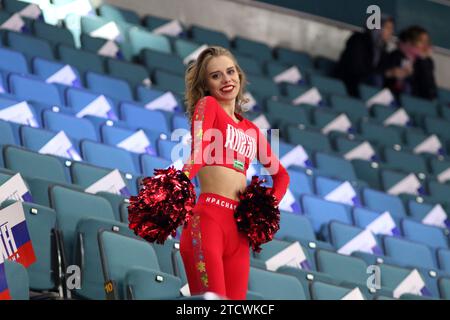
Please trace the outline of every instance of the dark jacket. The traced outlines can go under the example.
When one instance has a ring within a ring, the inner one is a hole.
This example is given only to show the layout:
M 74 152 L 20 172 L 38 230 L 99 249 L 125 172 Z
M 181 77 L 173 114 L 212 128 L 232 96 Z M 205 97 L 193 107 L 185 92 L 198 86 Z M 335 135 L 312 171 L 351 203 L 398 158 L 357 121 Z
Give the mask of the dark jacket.
M 413 65 L 413 74 L 410 76 L 402 80 L 397 80 L 393 78 L 385 78 L 385 86 L 389 88 L 398 99 L 400 94 L 404 93 L 413 95 L 421 98 L 433 100 L 437 95 L 437 88 L 434 76 L 434 64 L 432 58 L 417 58 Z M 384 61 L 384 68 L 387 70 L 396 67 L 401 67 L 403 62 L 407 57 L 398 49 L 388 55 L 388 56 Z
M 377 48 L 374 44 L 372 37 L 369 31 L 362 33 L 358 32 L 353 34 L 347 41 L 345 49 L 342 53 L 336 69 L 336 76 L 344 81 L 348 92 L 350 95 L 358 97 L 359 95 L 358 85 L 361 83 L 365 83 L 375 85 L 375 78 L 382 79 L 383 70 L 380 69 L 382 62 L 385 58 L 387 54 L 385 45 Z M 378 60 L 376 64 L 374 63 L 376 50 L 378 50 Z M 377 84 L 381 84 L 381 81 Z

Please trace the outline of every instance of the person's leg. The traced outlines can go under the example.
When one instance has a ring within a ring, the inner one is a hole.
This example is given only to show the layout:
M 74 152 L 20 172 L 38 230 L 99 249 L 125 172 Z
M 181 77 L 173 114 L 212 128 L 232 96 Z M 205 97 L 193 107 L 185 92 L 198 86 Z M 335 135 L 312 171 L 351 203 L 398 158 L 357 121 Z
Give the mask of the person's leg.
M 234 300 L 245 300 L 248 289 L 248 283 L 250 268 L 250 255 L 248 238 L 245 234 L 237 232 L 237 228 L 230 234 L 226 235 L 234 237 L 235 250 L 229 255 L 224 255 L 224 269 L 227 298 Z M 233 221 L 234 225 L 235 221 Z
M 188 279 L 191 295 L 200 294 L 209 291 L 222 296 L 226 296 L 226 291 L 222 258 L 223 252 L 223 238 L 224 236 L 219 222 L 212 218 L 216 214 L 220 214 L 215 206 L 202 206 L 202 208 L 194 213 L 188 227 L 183 233 L 188 231 L 187 235 L 181 239 L 180 248 Z

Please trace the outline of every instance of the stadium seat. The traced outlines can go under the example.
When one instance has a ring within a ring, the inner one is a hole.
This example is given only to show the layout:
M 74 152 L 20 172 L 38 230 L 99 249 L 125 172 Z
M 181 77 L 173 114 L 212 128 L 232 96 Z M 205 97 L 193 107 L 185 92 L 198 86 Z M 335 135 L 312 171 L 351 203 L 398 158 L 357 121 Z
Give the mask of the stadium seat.
M 363 138 L 378 145 L 384 146 L 388 146 L 401 145 L 403 144 L 401 136 L 399 132 L 395 128 L 389 127 L 384 127 L 384 126 L 369 122 L 362 122 L 360 125 L 361 134 Z
M 331 147 L 330 142 L 326 136 L 317 131 L 311 130 L 303 130 L 293 126 L 289 126 L 287 129 L 288 141 L 293 144 L 299 144 L 306 148 L 310 150 L 326 152 L 329 153 L 333 151 Z
M 15 74 L 11 74 L 9 77 L 9 82 L 11 93 L 15 95 L 18 98 L 24 100 L 38 102 L 45 104 L 59 106 L 63 104 L 58 89 L 53 84 L 49 84 L 37 79 L 29 77 L 22 76 Z
M 166 18 L 159 17 L 154 15 L 146 15 L 143 19 L 143 24 L 147 29 L 152 30 L 153 30 L 166 24 L 170 22 L 171 22 L 171 20 Z
M 29 279 L 28 275 L 27 270 L 23 265 L 13 261 L 9 260 L 3 261 L 6 280 L 8 287 L 9 294 L 12 300 L 29 300 L 30 297 L 29 292 Z
M 256 59 L 263 61 L 272 60 L 272 49 L 267 45 L 261 42 L 251 40 L 238 36 L 233 39 L 233 44 L 236 50 L 244 54 L 251 56 Z
M 35 75 L 39 76 L 42 80 L 46 80 L 57 73 L 57 72 L 61 72 L 63 68 L 69 67 L 71 72 L 75 73 L 75 78 L 71 83 L 63 77 L 63 75 L 61 79 L 57 79 L 51 80 L 55 83 L 72 86 L 78 87 L 82 87 L 82 82 L 81 77 L 78 71 L 74 67 L 54 61 L 46 60 L 38 57 L 33 59 L 32 64 L 33 71 Z
M 243 69 L 246 74 L 258 76 L 264 76 L 263 72 L 263 68 L 261 62 L 246 55 L 244 55 L 238 52 L 233 52 L 234 56 L 242 70 Z
M 273 128 L 278 128 L 282 129 L 287 125 L 297 125 L 302 124 L 308 126 L 311 124 L 310 117 L 308 110 L 299 106 L 293 106 L 289 104 L 278 101 L 272 100 L 267 100 L 266 105 L 267 112 L 266 116 Z
M 424 127 L 427 133 L 431 134 L 435 134 L 439 137 L 443 139 L 444 141 L 450 139 L 450 132 L 447 121 L 436 117 L 426 116 L 424 120 Z
M 359 121 L 364 118 L 369 118 L 369 112 L 365 104 L 361 100 L 350 97 L 341 96 L 337 95 L 332 95 L 330 99 L 331 105 L 334 110 L 340 113 L 345 113 L 353 123 Z
M 20 52 L 8 49 L 9 48 L 0 48 L 0 70 L 5 71 L 25 74 L 29 73 L 28 65 L 24 55 Z
M 26 56 L 29 61 L 34 57 L 38 56 L 39 57 L 50 60 L 54 60 L 55 56 L 49 43 L 45 40 L 33 37 L 33 36 L 15 32 L 11 31 L 7 31 L 5 39 L 6 43 L 11 49 L 22 52 Z
M 102 103 L 99 99 L 105 98 L 108 105 L 107 108 L 110 110 L 105 117 L 112 118 L 114 121 L 117 117 L 118 113 L 113 101 L 107 97 L 101 95 L 87 90 L 72 88 L 67 89 L 65 94 L 66 98 L 67 105 L 71 107 L 75 113 L 79 113 L 81 111 L 96 100 L 103 105 L 104 99 Z M 90 112 L 86 114 L 91 114 Z
M 111 76 L 125 80 L 134 87 L 140 85 L 145 85 L 150 86 L 150 81 L 148 71 L 141 65 L 136 64 L 118 60 L 110 58 L 106 60 L 106 66 L 108 71 Z
M 441 248 L 448 249 L 448 237 L 444 233 L 444 231 L 440 228 L 432 226 L 428 226 L 418 222 L 408 219 L 404 219 L 401 224 L 403 232 L 406 239 L 417 242 L 425 244 L 433 248 Z
M 65 63 L 72 65 L 77 68 L 80 72 L 84 73 L 88 71 L 99 73 L 105 73 L 104 58 L 94 53 L 62 45 L 58 45 L 57 49 L 60 60 Z
M 138 56 L 142 49 L 150 49 L 166 53 L 171 53 L 171 48 L 170 43 L 167 37 L 162 35 L 158 35 L 145 30 L 141 28 L 132 28 L 129 32 L 129 37 L 133 55 Z
M 113 230 L 133 237 L 133 233 L 126 224 L 122 224 L 116 221 L 110 203 L 102 197 L 59 186 L 52 186 L 49 191 L 52 206 L 57 213 L 57 221 L 58 227 L 62 234 L 66 263 L 79 265 L 83 274 L 81 288 L 76 290 L 76 294 L 91 299 L 104 299 L 105 295 L 104 290 L 104 281 L 99 275 L 101 272 L 101 267 L 100 254 L 97 239 L 97 232 L 102 229 L 108 230 Z M 80 211 L 79 208 L 85 208 Z
M 413 115 L 417 117 L 430 116 L 438 116 L 438 112 L 437 103 L 432 102 L 427 100 L 412 96 L 404 94 L 400 96 L 401 98 L 402 105 L 407 112 L 409 114 Z
M 101 93 L 103 94 L 119 100 L 132 101 L 133 99 L 133 94 L 129 85 L 127 81 L 120 79 L 107 76 L 91 72 L 86 72 L 86 83 L 88 88 L 95 92 Z
M 450 168 L 450 161 L 447 160 L 447 161 L 434 158 L 431 158 L 429 161 L 430 169 L 431 167 L 431 172 L 437 177 L 442 173 Z M 444 182 L 448 181 L 447 178 Z
M 293 195 L 310 194 L 314 194 L 313 189 L 312 182 L 310 178 L 306 173 L 295 170 L 292 170 L 288 169 L 288 171 L 290 178 L 290 186 L 289 184 L 290 190 L 295 194 Z
M 352 165 L 349 161 L 339 157 L 320 152 L 315 154 L 315 160 L 317 168 L 325 175 L 336 178 L 351 181 L 356 181 L 357 179 L 356 174 Z
M 144 154 L 140 157 L 141 161 L 142 172 L 144 176 L 152 176 L 154 173 L 154 169 L 159 169 L 166 168 L 171 165 L 171 161 L 167 159 L 159 157 L 152 156 Z
M 366 287 L 367 275 L 366 271 L 367 267 L 366 263 L 362 260 L 358 258 L 343 255 L 325 250 L 316 250 L 316 262 L 318 270 L 330 275 L 337 280 L 341 281 L 342 284 L 351 284 L 359 286 L 362 290 Z
M 26 126 L 22 126 L 20 131 L 22 143 L 23 147 L 35 152 L 39 152 L 51 139 L 55 137 L 56 133 L 51 131 L 30 127 Z M 78 150 L 77 145 L 72 142 L 72 144 L 77 152 Z
M 141 52 L 141 59 L 144 65 L 151 71 L 157 68 L 163 70 L 164 70 L 180 75 L 184 75 L 185 67 L 181 58 L 174 54 L 167 53 L 149 49 L 143 49 Z
M 393 169 L 400 170 L 407 173 L 411 172 L 419 174 L 424 174 L 424 175 L 428 174 L 428 170 L 427 165 L 425 161 L 421 156 L 413 154 L 409 152 L 402 151 L 398 151 L 391 148 L 384 148 L 384 152 L 383 152 L 385 160 L 388 166 Z
M 99 235 L 99 243 L 101 252 L 104 281 L 114 281 L 116 288 L 114 294 L 116 299 L 125 299 L 129 298 L 138 299 L 166 299 L 179 297 L 182 283 L 179 278 L 162 272 L 160 269 L 156 254 L 151 244 L 143 240 L 124 236 L 110 231 L 102 231 Z
M 450 298 L 450 278 L 441 278 L 438 280 L 440 293 L 441 294 L 441 298 L 444 299 L 449 300 Z
M 131 104 L 123 103 L 120 108 L 121 119 L 125 121 L 131 128 L 145 128 L 150 130 L 168 134 L 170 133 L 170 129 L 168 124 L 162 112 L 158 110 L 149 110 Z
M 128 138 L 137 132 L 137 131 L 132 130 L 116 126 L 102 125 L 100 129 L 101 130 L 102 142 L 108 145 L 116 146 L 124 140 Z M 144 133 L 150 142 L 150 146 L 156 153 L 156 140 L 160 137 L 160 133 L 151 131 L 147 129 Z
M 132 60 L 131 49 L 128 42 L 124 43 L 118 43 L 115 41 L 94 37 L 92 37 L 86 34 L 81 34 L 80 39 L 81 45 L 81 49 L 87 52 L 97 54 L 103 57 L 110 57 L 120 59 L 124 59 L 128 61 Z
M 114 21 L 123 22 L 140 25 L 140 18 L 138 14 L 134 11 L 107 4 L 103 4 L 98 8 L 100 16 L 109 20 Z
M 38 20 L 33 20 L 33 33 L 39 38 L 44 39 L 54 46 L 58 44 L 63 44 L 71 47 L 75 47 L 75 42 L 72 33 L 68 29 L 48 24 Z
M 352 222 L 350 214 L 345 205 L 339 203 L 327 201 L 320 198 L 312 196 L 304 195 L 301 199 L 303 210 L 305 214 L 310 220 L 316 233 L 320 231 L 326 224 L 332 220 L 340 221 L 344 223 L 351 224 Z
M 449 203 L 450 203 L 448 195 L 450 194 L 450 186 L 446 184 L 442 184 L 436 181 L 431 181 L 428 183 L 428 187 L 431 197 L 437 201 L 444 204 Z
M 97 141 L 99 140 L 96 132 L 94 127 L 90 121 L 82 118 L 78 118 L 74 116 L 48 110 L 43 112 L 43 119 L 45 128 L 55 132 L 63 131 L 70 137 L 77 140 L 88 139 L 88 140 Z
M 383 190 L 386 192 L 390 192 L 388 191 L 412 173 L 407 173 L 386 169 L 381 169 L 381 178 Z M 406 190 L 401 192 L 401 194 L 409 194 L 416 195 L 423 194 L 425 191 L 423 186 L 421 182 L 421 185 L 416 189 Z M 420 174 L 417 174 L 416 177 L 420 183 L 420 178 L 424 179 L 425 177 Z
M 437 252 L 438 262 L 440 269 L 444 271 L 448 274 L 450 275 L 450 250 L 446 249 L 438 249 Z
M 366 208 L 360 207 L 357 207 L 353 208 L 353 219 L 355 223 L 355 226 L 365 229 L 368 225 L 378 218 L 380 217 L 380 215 L 384 212 L 374 211 Z M 391 232 L 395 235 L 400 235 L 400 228 L 399 228 L 396 223 L 395 229 L 396 228 L 395 230 L 391 230 Z
M 323 76 L 319 75 L 312 75 L 310 81 L 311 85 L 315 87 L 321 92 L 338 95 L 345 96 L 347 95 L 347 92 L 344 83 L 340 80 L 333 78 Z
M 433 258 L 433 255 L 431 250 L 428 246 L 407 240 L 393 237 L 389 236 L 384 236 L 383 239 L 384 251 L 386 255 L 397 261 L 399 265 L 409 267 L 419 267 L 429 269 L 436 269 L 436 264 Z
M 23 177 L 38 178 L 48 180 L 59 183 L 65 183 L 69 182 L 63 165 L 56 157 L 48 155 L 42 155 L 19 147 L 11 146 L 6 146 L 3 150 L 5 165 L 8 169 L 18 172 L 20 172 Z
M 311 285 L 311 296 L 313 300 L 340 300 L 345 296 L 353 290 L 348 288 L 334 285 L 318 281 L 314 281 Z
M 187 58 L 189 55 L 199 48 L 199 47 L 203 44 L 198 42 L 181 38 L 182 39 L 174 39 L 173 45 L 174 49 L 174 53 L 179 57 L 183 59 Z
M 108 38 L 103 35 L 98 35 L 92 34 L 101 28 L 107 25 L 111 25 L 112 22 L 115 28 L 119 31 L 117 36 L 114 40 L 120 41 L 124 41 L 128 40 L 127 38 L 127 34 L 132 25 L 122 21 L 116 21 L 112 20 L 102 17 L 94 15 L 83 15 L 80 20 L 80 24 L 81 32 L 87 34 L 101 38 Z
M 249 290 L 256 292 L 262 295 L 264 299 L 272 299 L 276 300 L 280 299 L 289 300 L 306 300 L 307 297 L 301 283 L 295 278 L 291 276 L 255 268 L 250 268 L 249 285 Z
M 363 196 L 363 201 L 366 206 L 372 210 L 379 212 L 389 211 L 392 216 L 394 220 L 398 221 L 402 218 L 406 217 L 406 211 L 403 202 L 398 197 L 379 191 L 367 188 L 364 188 L 362 192 Z
M 217 45 L 229 49 L 230 47 L 230 43 L 228 38 L 225 33 L 194 25 L 190 28 L 189 33 L 193 40 L 199 43 L 205 43 L 211 45 Z
M 184 94 L 185 86 L 184 78 L 181 76 L 160 70 L 155 70 L 153 73 L 153 78 L 154 76 L 155 84 L 159 86 L 158 87 L 168 91 L 171 91 L 178 94 L 182 95 Z
M 341 248 L 345 245 L 351 240 L 359 234 L 364 231 L 364 229 L 350 225 L 335 221 L 331 221 L 328 225 L 330 237 L 331 242 L 337 250 Z M 374 254 L 381 255 L 382 253 L 380 249 L 378 243 L 376 250 L 380 250 L 376 252 L 374 250 Z
M 131 155 L 128 151 L 115 147 L 109 146 L 102 144 L 93 142 L 88 140 L 81 141 L 81 150 L 83 159 L 84 159 L 92 164 L 103 167 L 113 169 L 118 169 L 123 172 L 134 176 L 139 173 L 138 168 L 136 168 L 135 164 Z
M 252 92 L 254 92 L 262 98 L 271 98 L 276 96 L 280 96 L 280 90 L 277 84 L 269 78 L 255 75 L 248 75 L 248 82 L 247 89 Z
M 296 51 L 289 49 L 281 47 L 277 47 L 276 49 L 275 47 L 275 55 L 277 59 L 281 62 L 288 64 L 292 64 L 297 66 L 300 68 L 311 68 L 313 67 L 313 63 L 311 58 L 307 53 Z

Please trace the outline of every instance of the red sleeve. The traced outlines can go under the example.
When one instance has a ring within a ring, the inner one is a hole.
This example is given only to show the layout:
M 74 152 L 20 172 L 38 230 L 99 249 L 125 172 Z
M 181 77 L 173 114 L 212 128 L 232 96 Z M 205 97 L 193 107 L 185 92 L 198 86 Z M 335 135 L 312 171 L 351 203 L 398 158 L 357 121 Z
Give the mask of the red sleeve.
M 191 135 L 192 139 L 191 146 L 191 153 L 189 158 L 181 170 L 187 175 L 190 180 L 194 179 L 200 169 L 204 165 L 203 152 L 210 141 L 203 141 L 203 135 L 208 129 L 212 128 L 216 117 L 217 106 L 218 102 L 212 96 L 205 96 L 198 101 L 195 107 L 191 125 Z
M 271 192 L 276 198 L 280 202 L 284 196 L 287 191 L 289 185 L 290 179 L 289 175 L 287 171 L 283 166 L 279 160 L 277 156 L 273 151 L 265 136 L 263 135 L 258 127 L 254 126 L 257 131 L 257 158 L 259 162 L 263 165 L 271 176 L 273 181 Z

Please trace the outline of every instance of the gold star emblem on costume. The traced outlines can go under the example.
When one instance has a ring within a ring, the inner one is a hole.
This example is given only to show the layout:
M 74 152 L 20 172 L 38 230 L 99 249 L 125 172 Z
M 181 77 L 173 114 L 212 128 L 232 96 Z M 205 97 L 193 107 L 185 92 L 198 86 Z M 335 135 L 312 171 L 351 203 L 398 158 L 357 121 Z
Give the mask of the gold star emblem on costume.
M 204 286 L 207 287 L 208 287 L 208 277 L 205 273 L 205 275 L 202 275 L 201 280 Z
M 207 271 L 206 270 L 205 267 L 205 263 L 202 261 L 201 261 L 197 263 L 197 267 L 198 271 L 203 272 Z

